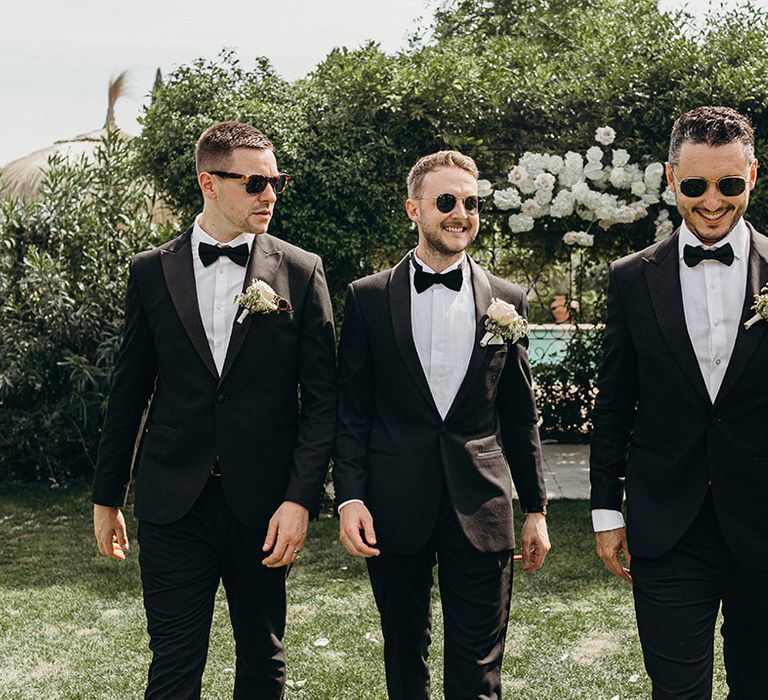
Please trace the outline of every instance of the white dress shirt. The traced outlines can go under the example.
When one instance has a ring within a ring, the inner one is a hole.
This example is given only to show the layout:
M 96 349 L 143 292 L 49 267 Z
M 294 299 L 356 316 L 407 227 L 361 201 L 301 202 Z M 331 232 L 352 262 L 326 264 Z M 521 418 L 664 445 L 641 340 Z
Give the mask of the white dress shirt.
M 464 255 L 460 260 L 443 270 L 442 275 L 462 265 L 463 282 L 460 291 L 454 291 L 441 284 L 434 284 L 423 292 L 417 293 L 414 286 L 415 267 L 409 264 L 411 287 L 411 322 L 413 338 L 421 364 L 437 408 L 443 420 L 447 414 L 467 371 L 475 340 L 476 324 L 474 297 L 469 266 Z M 434 270 L 421 261 L 414 251 L 414 260 L 428 273 L 434 274 Z
M 421 293 L 417 292 L 414 285 L 415 267 L 409 263 L 412 334 L 419 358 L 437 408 L 442 418 L 446 416 L 458 392 L 467 370 L 475 341 L 476 324 L 474 296 L 469 265 L 464 254 L 462 258 L 441 272 L 446 273 L 462 265 L 462 287 L 457 293 L 441 284 L 434 284 Z M 413 257 L 425 272 L 435 274 L 433 270 L 418 258 L 414 250 Z M 362 503 L 361 499 L 351 499 L 339 505 L 338 510 L 350 503 Z
M 237 264 L 223 255 L 206 268 L 201 261 L 198 250 L 201 242 L 218 246 L 223 245 L 204 231 L 200 226 L 198 217 L 195 222 L 191 237 L 193 265 L 199 311 L 205 332 L 218 372 L 222 371 L 238 306 L 234 301 L 235 296 L 242 291 L 245 280 L 246 268 Z M 233 247 L 246 242 L 250 252 L 255 234 L 243 233 L 225 245 Z
M 714 403 L 728 366 L 734 347 L 745 299 L 750 241 L 750 232 L 741 218 L 731 232 L 715 245 L 707 248 L 716 249 L 727 243 L 733 248 L 734 260 L 730 267 L 716 260 L 703 260 L 693 267 L 687 267 L 683 258 L 685 245 L 699 246 L 703 243 L 682 223 L 678 240 L 678 252 L 681 290 L 686 326 L 710 399 Z M 594 509 L 592 513 L 594 531 L 600 531 L 624 527 L 622 512 L 604 509 Z

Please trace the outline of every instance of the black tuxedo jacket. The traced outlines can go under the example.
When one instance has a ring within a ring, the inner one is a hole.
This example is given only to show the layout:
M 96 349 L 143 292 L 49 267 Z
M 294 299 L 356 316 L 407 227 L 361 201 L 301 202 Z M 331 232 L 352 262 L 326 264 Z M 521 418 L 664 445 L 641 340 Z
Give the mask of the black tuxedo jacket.
M 546 501 L 542 474 L 537 423 L 525 340 L 512 344 L 481 346 L 486 310 L 494 296 L 514 304 L 525 315 L 528 301 L 520 288 L 491 275 L 470 260 L 477 319 L 476 339 L 466 375 L 446 418 L 442 419 L 435 405 L 415 347 L 411 328 L 409 262 L 408 256 L 392 269 L 354 282 L 349 288 L 339 351 L 339 402 L 337 447 L 333 473 L 338 504 L 353 498 L 363 499 L 372 514 L 380 548 L 384 553 L 412 553 L 423 547 L 434 528 L 443 484 L 447 487 L 459 524 L 474 547 L 487 553 L 513 548 L 512 477 L 525 510 L 541 510 Z
M 117 506 L 124 503 L 131 477 L 132 456 L 143 410 L 152 399 L 137 454 L 135 511 L 139 518 L 159 525 L 175 521 L 189 510 L 208 481 L 213 463 L 218 459 L 225 496 L 236 517 L 247 525 L 262 528 L 283 500 L 291 500 L 317 511 L 334 435 L 336 398 L 333 318 L 329 295 L 320 258 L 264 233 L 255 237 L 246 273 L 245 287 L 255 278 L 263 280 L 290 303 L 291 311 L 263 315 L 250 313 L 242 324 L 234 322 L 222 376 L 217 372 L 200 317 L 193 268 L 190 230 L 157 249 L 136 255 L 131 262 L 127 292 L 124 338 L 115 369 L 99 451 L 93 490 L 94 503 Z
M 768 239 L 750 227 L 751 241 L 745 302 L 731 359 L 714 404 L 710 399 L 687 330 L 681 293 L 677 232 L 668 239 L 613 263 L 610 270 L 603 360 L 595 409 L 591 453 L 591 508 L 621 509 L 623 492 L 626 487 L 628 545 L 631 553 L 646 557 L 660 556 L 674 546 L 686 531 L 701 507 L 710 483 L 719 523 L 732 551 L 742 565 L 755 570 L 768 570 L 768 519 L 763 511 L 768 490 L 768 443 L 765 438 L 768 419 L 768 324 L 763 320 L 746 330 L 742 323 L 753 316 L 754 296 L 768 281 Z

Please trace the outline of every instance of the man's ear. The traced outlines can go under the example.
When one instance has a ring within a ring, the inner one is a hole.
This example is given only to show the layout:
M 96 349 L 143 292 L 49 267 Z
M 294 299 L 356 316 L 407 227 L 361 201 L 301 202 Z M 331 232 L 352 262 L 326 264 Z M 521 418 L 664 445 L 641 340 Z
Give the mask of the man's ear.
M 198 176 L 198 183 L 202 193 L 205 198 L 212 199 L 216 199 L 216 194 L 214 186 L 214 178 L 210 173 L 202 172 Z
M 668 189 L 676 193 L 674 177 L 671 166 L 667 161 L 665 164 L 665 170 Z
M 758 159 L 754 159 L 750 167 L 749 175 L 748 179 L 750 191 L 754 188 L 756 180 L 757 175 L 758 163 Z
M 418 223 L 420 217 L 419 212 L 418 200 L 410 198 L 406 200 L 405 205 L 406 212 L 410 220 L 414 222 Z

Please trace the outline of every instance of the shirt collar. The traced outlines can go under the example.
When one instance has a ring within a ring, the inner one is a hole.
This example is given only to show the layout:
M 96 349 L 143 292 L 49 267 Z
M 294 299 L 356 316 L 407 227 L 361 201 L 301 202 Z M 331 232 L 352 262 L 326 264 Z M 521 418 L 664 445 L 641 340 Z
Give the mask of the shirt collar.
M 460 259 L 455 262 L 442 271 L 441 274 L 444 274 L 462 266 L 464 280 L 468 279 L 469 267 L 468 263 L 466 265 L 467 257 L 465 253 L 463 253 Z M 412 252 L 412 261 L 422 267 L 423 271 L 433 274 L 436 272 L 431 268 L 418 257 L 415 248 Z M 415 269 L 413 265 L 410 265 L 411 275 Z
M 244 232 L 240 234 L 235 238 L 227 243 L 223 244 L 214 238 L 203 229 L 199 224 L 199 214 L 195 220 L 192 233 L 192 241 L 195 251 L 197 251 L 197 246 L 202 242 L 212 245 L 221 246 L 234 247 L 243 243 L 247 245 L 250 252 L 256 234 Z
M 729 234 L 712 246 L 704 246 L 706 248 L 717 249 L 726 243 L 730 243 L 736 259 L 741 259 L 747 256 L 750 243 L 750 232 L 743 218 L 740 218 L 736 225 L 729 233 Z M 683 259 L 684 249 L 685 245 L 698 246 L 702 246 L 702 242 L 694 235 L 683 220 L 681 225 L 678 243 L 678 255 L 679 259 Z

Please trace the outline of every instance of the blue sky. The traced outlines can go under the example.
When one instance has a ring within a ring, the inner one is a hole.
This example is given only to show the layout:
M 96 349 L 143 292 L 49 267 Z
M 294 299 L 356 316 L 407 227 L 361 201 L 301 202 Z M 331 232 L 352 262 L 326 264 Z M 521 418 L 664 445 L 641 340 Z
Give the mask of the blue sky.
M 140 130 L 135 120 L 151 88 L 157 66 L 165 73 L 198 57 L 214 58 L 224 46 L 236 48 L 242 62 L 248 66 L 257 55 L 267 56 L 281 76 L 293 80 L 309 72 L 335 46 L 357 47 L 368 40 L 376 40 L 386 52 L 405 48 L 409 34 L 420 25 L 419 17 L 430 17 L 439 0 L 274 0 L 270 2 L 223 0 L 216 4 L 199 0 L 133 0 L 123 3 L 100 0 L 2 0 L 3 19 L 0 33 L 0 166 L 50 143 L 101 127 L 105 118 L 108 80 L 127 68 L 129 72 L 129 94 L 117 103 L 118 126 L 136 135 Z M 737 0 L 662 0 L 662 6 L 686 6 L 696 14 L 702 14 L 710 4 L 714 7 L 734 5 Z

